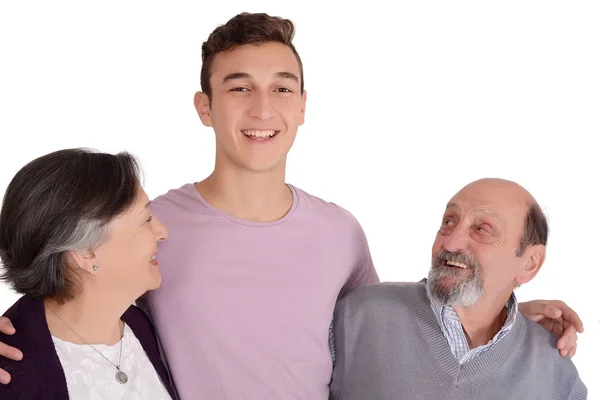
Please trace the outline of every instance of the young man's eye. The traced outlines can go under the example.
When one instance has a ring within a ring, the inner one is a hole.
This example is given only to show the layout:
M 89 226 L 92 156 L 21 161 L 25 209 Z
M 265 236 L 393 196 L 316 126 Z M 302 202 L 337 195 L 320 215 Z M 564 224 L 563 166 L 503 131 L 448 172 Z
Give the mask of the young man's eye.
M 290 89 L 286 88 L 281 87 L 283 88 L 278 88 L 277 91 L 283 93 L 291 93 L 292 91 Z
M 231 89 L 231 91 L 240 92 L 244 92 L 248 91 L 248 89 L 244 87 L 238 87 Z

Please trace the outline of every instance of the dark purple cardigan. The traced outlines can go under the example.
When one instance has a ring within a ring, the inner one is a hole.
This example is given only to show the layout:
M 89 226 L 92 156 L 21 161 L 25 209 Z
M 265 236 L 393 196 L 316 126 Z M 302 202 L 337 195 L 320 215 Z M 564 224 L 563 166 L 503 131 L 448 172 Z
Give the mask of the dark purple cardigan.
M 42 301 L 24 295 L 3 315 L 10 319 L 16 330 L 14 335 L 5 335 L 0 332 L 0 341 L 17 348 L 23 352 L 24 356 L 21 361 L 14 361 L 0 356 L 0 367 L 9 372 L 12 377 L 11 382 L 7 385 L 0 384 L 0 399 L 23 400 L 58 400 L 69 399 L 66 378 L 46 322 L 44 306 Z M 169 378 L 167 369 L 161 360 L 156 333 L 148 316 L 138 307 L 132 306 L 123 314 L 122 319 L 131 329 L 143 348 L 172 398 L 176 398 L 174 384 Z

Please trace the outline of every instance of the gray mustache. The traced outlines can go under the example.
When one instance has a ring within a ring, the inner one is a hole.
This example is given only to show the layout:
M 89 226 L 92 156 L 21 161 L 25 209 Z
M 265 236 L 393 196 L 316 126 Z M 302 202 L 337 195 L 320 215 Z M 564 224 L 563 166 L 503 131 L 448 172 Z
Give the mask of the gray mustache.
M 450 252 L 446 250 L 442 250 L 437 254 L 436 259 L 436 266 L 442 265 L 442 261 L 450 261 L 462 263 L 467 265 L 475 269 L 479 269 L 479 263 L 476 257 L 470 254 L 461 251 L 457 252 Z

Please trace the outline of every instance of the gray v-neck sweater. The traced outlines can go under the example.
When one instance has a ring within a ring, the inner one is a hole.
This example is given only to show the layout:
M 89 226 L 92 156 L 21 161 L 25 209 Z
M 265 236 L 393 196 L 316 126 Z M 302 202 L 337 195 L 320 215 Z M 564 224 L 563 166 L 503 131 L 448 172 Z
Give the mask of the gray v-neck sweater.
M 518 314 L 512 330 L 488 351 L 461 366 L 453 355 L 431 309 L 424 282 L 414 283 L 384 283 L 364 286 L 354 290 L 339 301 L 335 309 L 334 324 L 336 359 L 331 386 L 331 400 L 365 400 L 434 399 L 461 400 L 470 399 L 485 400 L 490 399 L 547 400 L 586 399 L 587 391 L 570 359 L 561 357 L 555 346 L 556 340 L 542 327 Z

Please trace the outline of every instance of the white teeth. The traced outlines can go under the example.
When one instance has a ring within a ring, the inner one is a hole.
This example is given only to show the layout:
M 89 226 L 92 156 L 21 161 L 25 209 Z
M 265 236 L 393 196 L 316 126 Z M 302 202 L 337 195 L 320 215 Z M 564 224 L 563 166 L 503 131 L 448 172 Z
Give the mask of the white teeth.
M 458 267 L 465 269 L 466 269 L 470 268 L 465 264 L 458 262 L 450 261 L 446 261 L 446 264 Z
M 155 255 L 154 255 L 150 258 L 150 262 L 151 262 L 155 261 Z
M 276 130 L 242 130 L 242 133 L 247 136 L 260 137 L 258 138 L 270 137 L 274 136 L 277 132 Z

